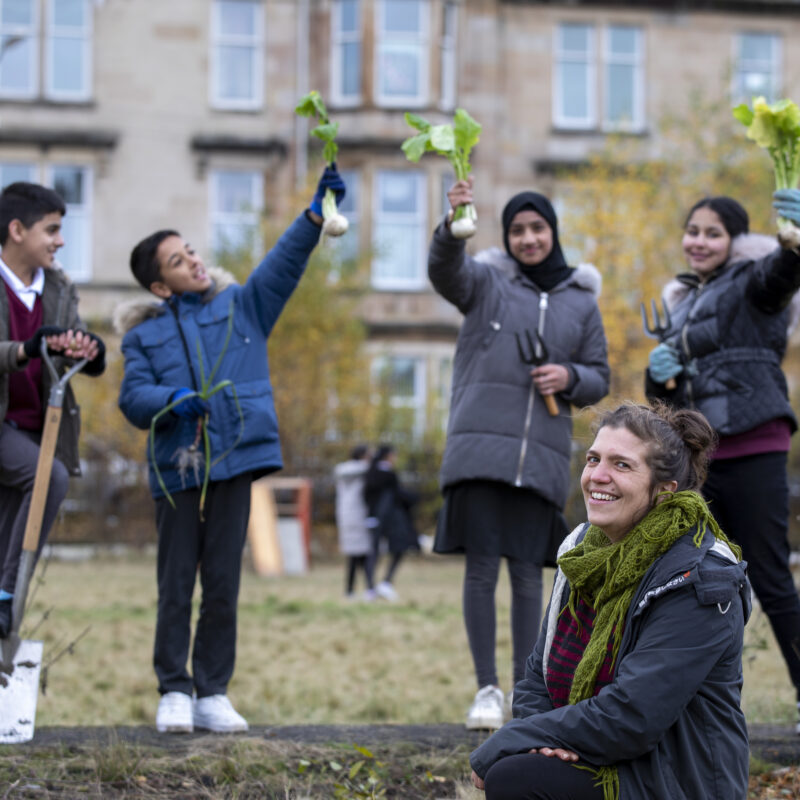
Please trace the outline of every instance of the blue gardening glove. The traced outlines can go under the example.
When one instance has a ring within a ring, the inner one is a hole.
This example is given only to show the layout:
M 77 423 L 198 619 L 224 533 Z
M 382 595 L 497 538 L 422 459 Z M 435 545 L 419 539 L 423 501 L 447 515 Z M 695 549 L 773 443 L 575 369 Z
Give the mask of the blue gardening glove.
M 649 368 L 650 374 L 653 380 L 658 383 L 666 383 L 669 379 L 674 377 L 683 371 L 683 367 L 680 362 L 678 353 L 675 348 L 670 345 L 665 343 L 661 343 L 652 350 L 649 357 Z
M 326 191 L 329 187 L 334 193 L 337 206 L 345 196 L 346 192 L 346 186 L 337 169 L 335 162 L 324 169 L 318 184 L 316 192 L 310 206 L 310 210 L 322 217 L 322 201 Z
M 773 206 L 781 217 L 789 220 L 800 227 L 800 189 L 782 189 L 777 191 L 773 195 Z
M 175 407 L 171 409 L 172 413 L 183 419 L 194 420 L 204 416 L 210 412 L 210 406 L 208 402 L 188 388 L 184 387 L 175 391 L 170 398 L 170 403 L 186 398 L 180 402 Z

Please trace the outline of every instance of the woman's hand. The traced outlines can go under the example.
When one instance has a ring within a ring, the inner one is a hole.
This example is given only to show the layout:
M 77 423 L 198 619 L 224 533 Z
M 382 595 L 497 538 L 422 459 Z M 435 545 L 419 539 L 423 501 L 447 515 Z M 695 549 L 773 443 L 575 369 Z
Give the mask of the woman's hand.
M 545 364 L 531 370 L 531 375 L 534 383 L 540 394 L 545 395 L 553 394 L 564 391 L 568 388 L 570 380 L 570 371 L 564 366 L 560 364 Z
M 473 769 L 471 777 L 472 782 L 475 787 L 480 790 L 485 790 L 485 785 L 483 779 L 482 780 Z
M 532 749 L 528 753 L 535 754 L 540 754 L 549 757 L 556 757 L 561 759 L 561 760 L 574 762 L 579 760 L 578 754 L 563 748 L 556 748 L 542 747 L 544 748 Z

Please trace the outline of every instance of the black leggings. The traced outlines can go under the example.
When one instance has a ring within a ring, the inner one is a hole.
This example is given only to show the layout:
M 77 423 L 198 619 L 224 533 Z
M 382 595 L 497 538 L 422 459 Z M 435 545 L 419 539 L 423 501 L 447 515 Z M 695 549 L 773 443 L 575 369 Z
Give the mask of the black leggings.
M 538 754 L 519 754 L 502 758 L 490 768 L 485 778 L 486 800 L 603 800 L 603 789 L 594 785 L 596 779 L 593 773 L 575 766 L 573 762 L 565 762 L 554 756 L 549 757 Z
M 351 594 L 354 592 L 357 570 L 362 569 L 364 572 L 368 589 L 373 589 L 373 576 L 374 558 L 372 554 L 366 555 L 354 555 L 348 557 L 347 567 L 346 590 L 347 594 Z
M 463 588 L 463 609 L 465 624 L 479 688 L 489 684 L 498 685 L 495 654 L 496 632 L 495 592 L 499 573 L 500 557 L 471 554 L 467 553 L 465 577 Z M 524 677 L 525 665 L 537 638 L 541 622 L 542 594 L 542 569 L 540 565 L 507 558 L 511 587 L 511 620 L 513 651 L 513 679 L 515 684 Z
M 703 491 L 712 513 L 727 536 L 742 547 L 743 557 L 747 562 L 749 579 L 763 610 L 770 622 L 800 702 L 800 600 L 789 566 L 790 549 L 787 538 L 788 530 L 789 500 L 786 466 L 788 454 L 780 452 L 712 461 Z

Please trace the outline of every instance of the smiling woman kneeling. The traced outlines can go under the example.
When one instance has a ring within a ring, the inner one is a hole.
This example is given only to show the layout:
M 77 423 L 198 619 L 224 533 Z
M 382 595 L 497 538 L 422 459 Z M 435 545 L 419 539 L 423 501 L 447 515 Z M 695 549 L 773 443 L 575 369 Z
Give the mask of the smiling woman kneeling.
M 745 799 L 747 790 L 749 753 L 745 722 L 741 707 L 743 629 L 750 610 L 750 589 L 739 549 L 724 536 L 697 490 L 705 478 L 708 453 L 716 437 L 704 417 L 695 411 L 625 404 L 601 417 L 580 478 L 588 519 L 562 543 L 551 602 L 523 680 L 514 687 L 513 719 L 472 753 L 473 781 L 492 800 L 614 800 Z

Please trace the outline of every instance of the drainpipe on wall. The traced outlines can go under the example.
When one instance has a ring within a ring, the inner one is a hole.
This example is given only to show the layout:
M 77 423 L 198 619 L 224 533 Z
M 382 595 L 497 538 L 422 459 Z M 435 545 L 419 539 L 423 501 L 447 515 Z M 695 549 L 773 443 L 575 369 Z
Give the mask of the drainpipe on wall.
M 297 7 L 296 78 L 296 99 L 298 100 L 309 91 L 308 83 L 309 77 L 309 0 L 298 0 Z M 307 149 L 308 119 L 295 114 L 295 183 L 298 190 L 304 188 L 308 167 L 308 153 Z

